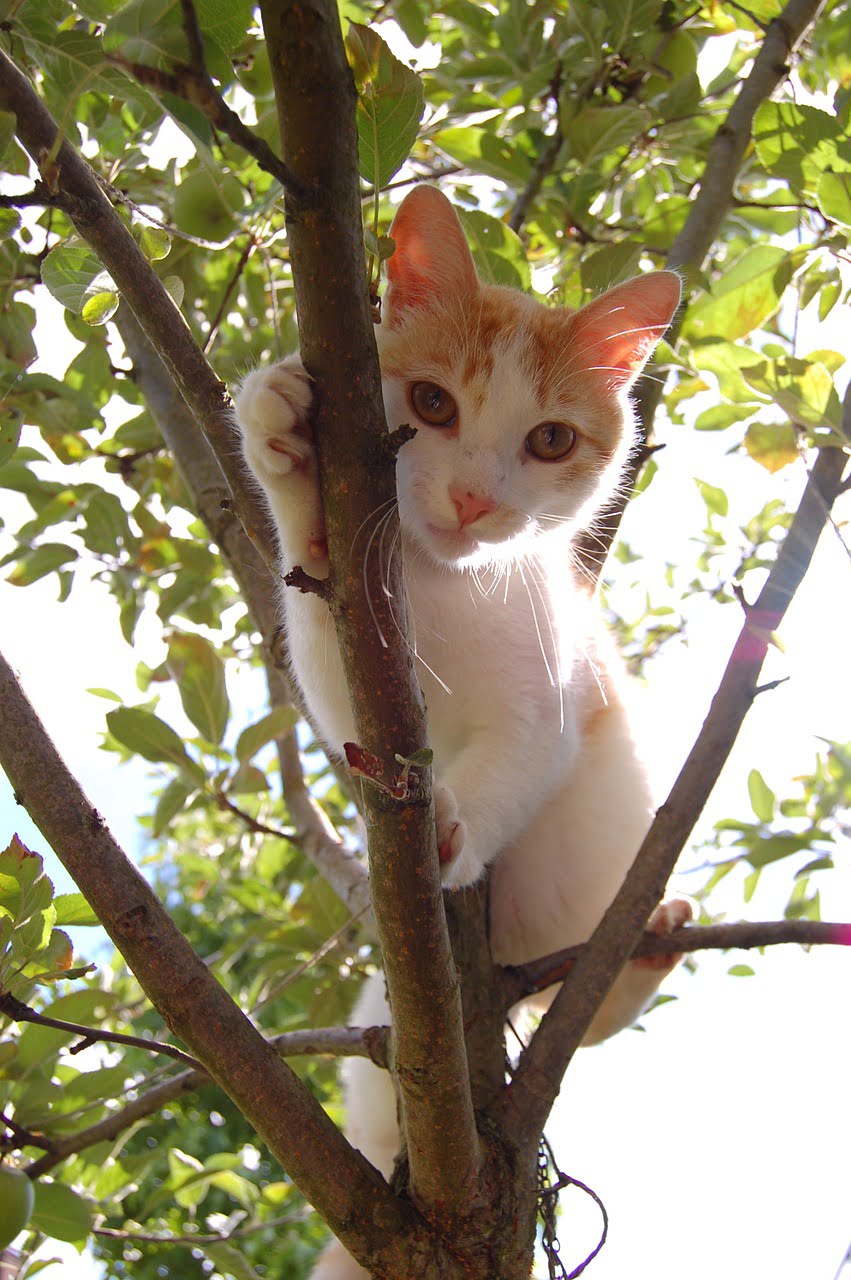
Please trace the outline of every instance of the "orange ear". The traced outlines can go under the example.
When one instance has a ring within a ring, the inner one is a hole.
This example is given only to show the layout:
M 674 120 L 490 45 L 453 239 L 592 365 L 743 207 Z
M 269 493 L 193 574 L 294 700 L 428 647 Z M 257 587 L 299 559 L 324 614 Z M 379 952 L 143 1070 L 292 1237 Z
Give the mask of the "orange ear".
M 613 288 L 578 312 L 573 319 L 572 338 L 583 366 L 590 371 L 598 370 L 612 383 L 620 387 L 628 385 L 637 377 L 656 344 L 668 327 L 679 304 L 681 289 L 680 278 L 674 272 L 660 271 L 645 274 Z
M 399 207 L 389 231 L 397 246 L 387 265 L 389 285 L 384 304 L 385 319 L 392 326 L 408 309 L 426 306 L 447 294 L 466 294 L 478 289 L 478 277 L 460 222 L 450 201 L 435 187 L 420 184 L 408 194 Z

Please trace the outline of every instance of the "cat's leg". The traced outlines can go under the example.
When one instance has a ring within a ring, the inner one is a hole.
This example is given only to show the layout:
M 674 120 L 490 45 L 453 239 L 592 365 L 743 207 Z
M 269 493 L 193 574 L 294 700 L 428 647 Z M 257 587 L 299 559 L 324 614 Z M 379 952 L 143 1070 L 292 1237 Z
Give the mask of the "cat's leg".
M 367 1059 L 354 1057 L 347 1060 L 343 1069 L 344 1093 L 347 1111 L 346 1137 L 386 1178 L 390 1178 L 399 1146 L 396 1097 L 390 1072 L 376 1066 Z M 368 1272 L 361 1267 L 338 1240 L 332 1240 L 319 1256 L 310 1280 L 369 1280 Z M 362 1026 L 387 1025 L 390 1020 L 383 973 L 377 973 L 366 980 L 352 1015 L 352 1025 Z
M 583 1040 L 584 1046 L 596 1044 L 636 1022 L 655 994 L 662 980 L 682 959 L 682 953 L 674 953 L 630 960 L 620 974 L 594 1018 Z M 662 936 L 689 922 L 693 917 L 692 905 L 686 899 L 676 899 L 658 906 L 647 926 L 648 931 Z
M 263 489 L 276 520 L 285 569 L 300 565 L 313 577 L 326 577 L 328 572 L 327 547 L 318 478 L 317 462 L 309 424 L 309 414 L 312 398 L 310 380 L 298 356 L 293 355 L 278 363 L 249 373 L 234 392 L 236 422 L 242 434 L 243 452 L 248 465 Z

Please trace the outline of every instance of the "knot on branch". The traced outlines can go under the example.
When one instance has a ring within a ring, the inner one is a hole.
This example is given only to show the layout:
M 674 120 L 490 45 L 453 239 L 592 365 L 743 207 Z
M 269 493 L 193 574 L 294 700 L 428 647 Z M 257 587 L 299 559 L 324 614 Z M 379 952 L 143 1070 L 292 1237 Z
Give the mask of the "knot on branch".
M 297 565 L 284 576 L 284 584 L 307 594 L 314 594 L 327 603 L 333 598 L 333 591 L 327 579 L 317 579 L 306 573 L 301 565 Z

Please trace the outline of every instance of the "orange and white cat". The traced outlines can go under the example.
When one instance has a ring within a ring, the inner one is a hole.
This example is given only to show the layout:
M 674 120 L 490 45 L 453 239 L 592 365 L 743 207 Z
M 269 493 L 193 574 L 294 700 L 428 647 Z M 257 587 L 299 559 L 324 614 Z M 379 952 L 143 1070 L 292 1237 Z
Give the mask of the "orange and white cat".
M 449 888 L 471 885 L 491 866 L 491 946 L 497 962 L 517 964 L 587 939 L 619 887 L 649 825 L 653 804 L 629 714 L 621 665 L 576 567 L 571 541 L 591 525 L 617 489 L 636 435 L 628 391 L 679 305 L 680 282 L 672 272 L 649 273 L 615 287 L 577 312 L 546 307 L 520 292 L 480 283 L 459 221 L 449 201 L 434 188 L 420 185 L 403 200 L 390 230 L 395 242 L 378 341 L 388 426 L 411 423 L 418 433 L 398 451 L 398 506 L 412 634 L 434 753 L 436 815 L 444 881 Z M 299 564 L 317 578 L 327 575 L 327 552 L 314 453 L 307 426 L 312 387 L 297 355 L 247 375 L 235 398 L 245 457 L 265 493 L 278 529 L 284 570 Z M 319 730 L 333 753 L 356 737 L 330 615 L 318 596 L 285 590 L 283 608 L 294 672 Z M 364 1059 L 352 1059 L 345 1069 L 349 1138 L 387 1176 L 399 1145 L 390 1077 Z M 673 962 L 627 965 L 593 1024 L 586 1041 L 595 1043 L 635 1020 Z M 321 1256 L 313 1280 L 353 1280 L 365 1273 L 336 1242 Z M 366 1026 L 389 1020 L 381 974 L 365 986 L 352 1020 Z M 354 554 L 388 557 L 380 510 L 373 529 L 362 534 Z M 678 901 L 659 908 L 651 925 L 661 931 L 688 918 L 689 905 Z

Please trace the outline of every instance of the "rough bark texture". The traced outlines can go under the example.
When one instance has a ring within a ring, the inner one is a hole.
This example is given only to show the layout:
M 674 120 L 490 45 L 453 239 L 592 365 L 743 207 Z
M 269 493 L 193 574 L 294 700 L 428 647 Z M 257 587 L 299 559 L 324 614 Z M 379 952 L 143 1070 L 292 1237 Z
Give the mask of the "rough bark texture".
M 397 1274 L 409 1249 L 433 1251 L 434 1243 L 410 1206 L 397 1199 L 366 1159 L 352 1149 L 304 1085 L 234 1003 L 179 932 L 143 877 L 131 864 L 65 766 L 5 660 L 0 655 L 0 761 L 19 799 L 62 861 L 173 1033 L 182 1039 L 247 1118 L 302 1191 L 353 1251 L 363 1251 L 365 1239 L 389 1274 Z
M 395 497 L 393 456 L 386 446 L 387 433 L 366 279 L 357 160 L 354 84 L 345 56 L 335 0 L 261 5 L 279 109 L 284 161 L 296 177 L 300 192 L 286 194 L 287 225 L 303 362 L 315 381 L 315 419 L 331 566 L 330 599 L 354 711 L 359 744 L 383 761 L 389 779 L 397 770 L 395 755 L 410 757 L 426 745 L 425 711 L 406 642 L 401 569 L 397 561 L 389 585 L 395 608 L 380 589 L 367 599 L 360 560 L 350 556 L 354 534 L 379 508 Z M 445 925 L 432 812 L 427 788 L 410 802 L 389 801 L 373 787 L 364 790 L 373 901 L 394 1019 L 394 1060 L 402 1099 L 414 1197 L 418 1204 L 449 1222 L 471 1205 L 477 1185 L 477 1141 L 468 1081 L 458 984 Z

